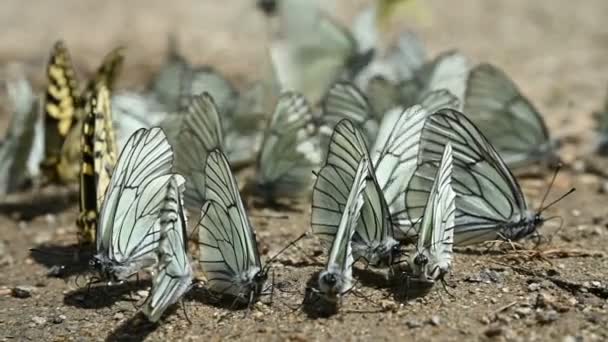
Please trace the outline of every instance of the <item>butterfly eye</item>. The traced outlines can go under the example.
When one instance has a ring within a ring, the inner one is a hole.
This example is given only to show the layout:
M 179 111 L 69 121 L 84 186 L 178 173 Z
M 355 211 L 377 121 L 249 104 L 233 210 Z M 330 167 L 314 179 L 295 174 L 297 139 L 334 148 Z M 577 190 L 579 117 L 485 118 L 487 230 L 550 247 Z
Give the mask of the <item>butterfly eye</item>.
M 337 282 L 337 278 L 334 274 L 330 273 L 327 274 L 323 276 L 323 282 L 330 286 L 334 286 Z

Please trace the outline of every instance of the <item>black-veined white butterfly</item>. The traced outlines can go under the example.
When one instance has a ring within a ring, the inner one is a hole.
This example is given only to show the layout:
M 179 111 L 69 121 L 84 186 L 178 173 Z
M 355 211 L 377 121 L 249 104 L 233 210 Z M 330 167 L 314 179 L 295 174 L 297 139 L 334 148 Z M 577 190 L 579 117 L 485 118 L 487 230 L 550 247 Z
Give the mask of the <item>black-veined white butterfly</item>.
M 426 118 L 420 139 L 417 168 L 408 185 L 405 198 L 405 206 L 408 217 L 413 223 L 421 217 L 429 196 L 433 181 L 436 177 L 444 148 L 449 142 L 453 147 L 453 155 L 452 187 L 456 194 L 456 218 L 454 232 L 454 241 L 456 245 L 467 245 L 500 238 L 511 240 L 517 240 L 533 234 L 541 227 L 545 220 L 541 212 L 556 201 L 536 211 L 530 210 L 518 183 L 506 164 L 491 144 L 474 124 L 463 114 L 454 110 L 446 109 L 430 115 Z
M 171 115 L 161 124 L 165 129 L 169 141 L 175 152 L 175 171 L 185 177 L 188 184 L 184 194 L 185 207 L 200 209 L 204 202 L 205 172 L 205 162 L 210 151 L 222 147 L 223 139 L 223 134 L 218 110 L 212 97 L 207 92 L 191 97 L 190 103 L 184 113 Z
M 167 185 L 172 177 L 177 177 L 180 187 L 184 182 L 183 177 L 171 174 L 173 159 L 172 150 L 163 131 L 157 127 L 149 130 L 141 129 L 135 132 L 127 142 L 120 154 L 110 181 L 101 209 L 96 236 L 97 253 L 91 262 L 104 278 L 111 282 L 124 280 L 140 271 L 156 264 L 158 259 L 156 253 L 161 235 L 159 217 L 163 202 Z
M 262 294 L 267 277 L 267 268 L 262 267 L 257 245 L 255 232 L 249 221 L 239 193 L 239 189 L 227 159 L 221 151 L 215 149 L 208 156 L 205 168 L 206 181 L 205 192 L 206 201 L 201 210 L 201 217 L 197 227 L 199 236 L 200 262 L 206 277 L 208 289 L 216 294 L 233 296 L 237 302 L 252 304 Z
M 322 156 L 318 135 L 311 108 L 306 100 L 302 95 L 291 92 L 285 92 L 280 96 L 273 114 L 264 133 L 264 137 L 258 157 L 256 175 L 258 189 L 263 192 L 264 196 L 271 198 L 278 196 L 296 197 L 306 192 L 312 183 L 312 171 L 320 165 Z
M 160 243 L 157 251 L 159 260 L 155 268 L 152 288 L 149 296 L 144 304 L 143 312 L 151 322 L 156 322 L 167 308 L 178 301 L 191 287 L 193 275 L 187 251 L 187 224 L 186 215 L 184 211 L 182 194 L 183 190 L 183 184 L 177 175 L 173 175 L 167 184 L 164 201 L 160 216 Z
M 558 146 L 558 142 L 550 138 L 548 129 L 541 115 L 527 98 L 523 96 L 518 88 L 503 71 L 489 64 L 481 64 L 472 69 L 468 78 L 463 112 L 487 136 L 504 161 L 511 167 L 517 167 L 540 161 L 551 165 L 559 161 L 556 151 Z
M 370 160 L 364 137 L 350 121 L 344 119 L 336 125 L 329 145 L 326 163 L 317 176 L 317 180 L 313 189 L 312 216 L 311 221 L 313 232 L 326 241 L 331 242 L 337 234 L 343 213 L 358 165 L 361 159 Z M 366 176 L 366 183 L 363 208 L 352 239 L 352 249 L 355 260 L 362 258 L 372 265 L 379 266 L 389 266 L 398 251 L 398 243 L 393 237 L 393 226 L 390 219 L 389 209 L 384 199 L 381 188 L 376 179 L 374 168 L 371 163 L 367 162 L 369 169 Z
M 322 299 L 332 304 L 336 304 L 344 294 L 351 290 L 354 285 L 353 282 L 352 269 L 355 259 L 351 242 L 353 238 L 360 217 L 361 211 L 365 201 L 363 193 L 367 185 L 366 179 L 369 175 L 370 166 L 368 159 L 364 158 L 359 162 L 351 182 L 348 186 L 349 188 L 345 205 L 339 215 L 339 222 L 332 242 L 326 267 L 319 275 L 317 288 L 313 293 L 320 295 Z M 333 166 L 326 166 L 326 168 L 333 168 Z
M 440 164 L 437 176 L 433 182 L 420 227 L 416 251 L 410 260 L 411 278 L 424 286 L 431 287 L 435 281 L 443 279 L 444 275 L 450 270 L 453 258 L 452 251 L 454 235 L 455 214 L 456 210 L 455 201 L 456 195 L 451 187 L 452 173 L 452 151 L 451 144 L 447 143 Z

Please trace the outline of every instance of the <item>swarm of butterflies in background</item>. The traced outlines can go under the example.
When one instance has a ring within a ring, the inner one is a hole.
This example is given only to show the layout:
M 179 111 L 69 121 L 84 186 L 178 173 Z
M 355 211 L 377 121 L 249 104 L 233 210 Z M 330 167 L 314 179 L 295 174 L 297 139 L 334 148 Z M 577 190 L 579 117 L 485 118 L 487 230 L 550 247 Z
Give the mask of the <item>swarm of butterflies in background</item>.
M 249 220 L 233 170 L 254 165 L 253 192 L 270 205 L 284 199 L 297 201 L 312 195 L 311 224 L 313 233 L 328 245 L 328 262 L 307 294 L 306 301 L 338 308 L 342 298 L 356 286 L 352 268 L 359 260 L 375 269 L 385 268 L 405 292 L 430 289 L 452 270 L 453 247 L 495 240 L 519 240 L 536 234 L 545 221 L 542 214 L 550 205 L 531 210 L 511 169 L 538 163 L 557 163 L 557 141 L 551 138 L 540 113 L 500 68 L 484 63 L 472 66 L 467 58 L 455 50 L 427 59 L 422 42 L 411 32 L 400 34 L 395 44 L 386 49 L 379 45 L 381 4 L 367 9 L 356 19 L 353 29 L 343 27 L 308 0 L 259 1 L 269 20 L 280 19 L 278 32 L 269 49 L 280 94 L 255 83 L 240 91 L 214 68 L 191 66 L 172 43 L 168 59 L 144 93 L 114 91 L 124 56 L 122 47 L 109 53 L 93 76 L 81 90 L 66 45 L 60 41 L 53 47 L 47 70 L 48 83 L 41 106 L 25 78 L 6 85 L 15 108 L 11 124 L 0 148 L 0 193 L 19 191 L 29 177 L 42 179 L 41 184 L 79 182 L 78 241 L 82 247 L 96 249 L 91 263 L 107 283 L 121 283 L 143 270 L 153 275 L 152 289 L 141 311 L 153 322 L 192 287 L 194 275 L 188 251 L 187 211 L 196 212 L 194 238 L 199 247 L 198 260 L 205 275 L 205 286 L 210 292 L 235 298 L 237 302 L 251 305 L 272 287 L 267 281 L 272 258 L 262 265 L 254 228 Z M 268 110 L 264 104 L 267 97 L 275 97 L 275 110 Z M 409 253 L 404 267 L 397 267 L 405 252 Z

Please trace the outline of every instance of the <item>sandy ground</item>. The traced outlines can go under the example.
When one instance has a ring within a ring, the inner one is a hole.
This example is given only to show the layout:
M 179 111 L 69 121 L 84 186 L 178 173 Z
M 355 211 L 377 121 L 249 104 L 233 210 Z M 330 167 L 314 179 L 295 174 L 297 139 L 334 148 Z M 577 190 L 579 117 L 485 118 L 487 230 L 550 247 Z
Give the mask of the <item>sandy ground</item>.
M 394 299 L 393 291 L 370 272 L 361 275 L 361 294 L 346 297 L 341 313 L 329 318 L 316 318 L 295 308 L 301 303 L 306 283 L 324 262 L 319 245 L 311 238 L 282 257 L 274 268 L 277 286 L 272 305 L 258 304 L 250 311 L 232 311 L 207 301 L 200 291 L 194 290 L 184 303 L 188 318 L 179 307 L 159 325 L 149 325 L 136 311 L 146 285 L 85 289 L 83 279 L 75 276 L 82 270 L 69 264 L 75 238 L 76 205 L 74 198 L 48 203 L 43 212 L 53 211 L 27 221 L 18 219 L 14 208 L 3 208 L 0 217 L 0 340 L 66 341 L 71 340 L 297 340 L 475 340 L 479 339 L 592 341 L 608 339 L 608 246 L 608 226 L 607 195 L 598 190 L 607 181 L 596 173 L 585 173 L 574 167 L 565 167 L 552 190 L 555 196 L 576 185 L 577 191 L 547 212 L 547 216 L 561 216 L 564 226 L 558 231 L 559 219 L 547 223 L 541 233 L 553 240 L 531 255 L 470 249 L 457 252 L 448 294 L 439 287 L 426 297 L 408 301 Z M 402 25 L 419 32 L 433 54 L 456 47 L 476 61 L 490 61 L 504 68 L 544 114 L 553 132 L 568 138 L 561 157 L 572 166 L 581 162 L 592 138 L 591 112 L 601 105 L 608 80 L 608 30 L 605 25 L 608 2 L 601 0 L 578 2 L 563 0 L 526 1 L 471 0 L 455 3 L 437 0 L 427 2 L 432 18 L 421 22 L 408 18 Z M 107 1 L 30 1 L 4 0 L 0 6 L 0 63 L 23 62 L 32 80 L 41 83 L 48 50 L 57 38 L 65 39 L 82 74 L 92 71 L 104 53 L 119 43 L 128 46 L 128 57 L 120 87 L 140 87 L 163 59 L 168 32 L 177 33 L 180 49 L 194 63 L 213 64 L 237 81 L 256 79 L 264 58 L 265 22 L 254 12 L 253 1 L 174 0 L 169 2 L 157 0 Z M 309 228 L 309 202 L 304 200 L 291 211 L 281 213 L 251 205 L 250 210 L 257 215 L 288 215 L 288 219 L 253 218 L 266 257 Z M 532 206 L 539 204 L 549 174 L 522 182 Z M 364 2 L 342 0 L 337 6 L 341 19 L 348 19 Z M 50 266 L 64 263 L 72 276 L 62 279 L 47 276 Z M 31 296 L 19 299 L 11 289 L 20 285 Z M 607 170 L 608 161 L 593 156 L 589 162 L 600 165 L 600 170 Z M 0 128 L 4 131 L 8 118 L 3 113 Z M 29 248 L 40 248 L 46 253 L 30 254 Z

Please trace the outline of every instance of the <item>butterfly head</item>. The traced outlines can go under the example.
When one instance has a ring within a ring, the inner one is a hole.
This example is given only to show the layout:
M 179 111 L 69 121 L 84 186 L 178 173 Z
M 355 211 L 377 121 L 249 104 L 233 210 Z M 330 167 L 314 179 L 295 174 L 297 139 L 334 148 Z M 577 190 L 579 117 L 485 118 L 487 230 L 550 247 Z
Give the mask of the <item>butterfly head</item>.
M 336 300 L 343 291 L 344 283 L 341 276 L 337 273 L 330 270 L 327 270 L 322 272 L 319 276 L 318 283 L 318 288 L 323 297 L 330 300 Z
M 258 0 L 257 2 L 257 6 L 264 14 L 268 16 L 272 16 L 276 14 L 277 8 L 277 0 Z

